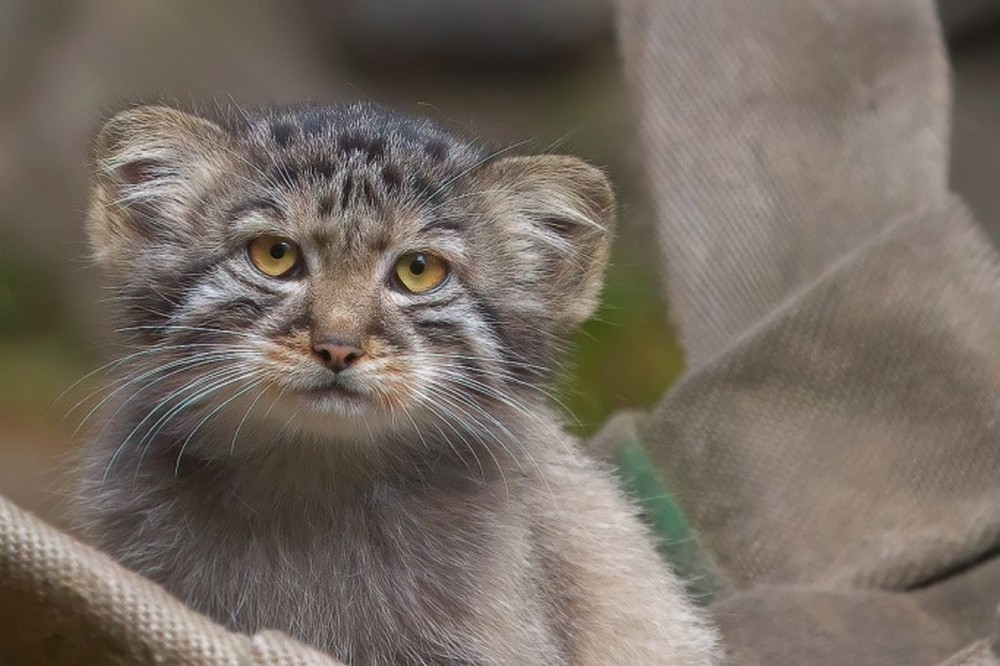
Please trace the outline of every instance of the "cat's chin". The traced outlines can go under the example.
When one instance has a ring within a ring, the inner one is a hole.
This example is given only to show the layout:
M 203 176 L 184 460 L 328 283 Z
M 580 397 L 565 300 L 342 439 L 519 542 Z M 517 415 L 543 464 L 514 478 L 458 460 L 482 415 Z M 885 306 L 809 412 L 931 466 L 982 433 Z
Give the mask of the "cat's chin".
M 372 399 L 354 392 L 331 386 L 307 391 L 300 395 L 300 400 L 306 403 L 307 407 L 323 414 L 330 414 L 348 417 L 362 418 L 372 411 Z
M 222 440 L 233 443 L 232 449 L 246 452 L 269 448 L 278 443 L 282 446 L 294 440 L 313 445 L 359 448 L 363 450 L 374 450 L 386 443 L 409 435 L 413 420 L 386 405 L 375 395 L 345 387 L 287 386 L 283 388 L 277 387 L 260 396 L 248 395 L 227 405 L 202 431 L 215 433 Z
M 343 442 L 352 441 L 364 444 L 380 438 L 398 426 L 373 397 L 337 388 L 324 388 L 284 394 L 277 402 L 274 413 L 289 415 L 281 420 L 283 427 L 324 439 L 331 439 Z

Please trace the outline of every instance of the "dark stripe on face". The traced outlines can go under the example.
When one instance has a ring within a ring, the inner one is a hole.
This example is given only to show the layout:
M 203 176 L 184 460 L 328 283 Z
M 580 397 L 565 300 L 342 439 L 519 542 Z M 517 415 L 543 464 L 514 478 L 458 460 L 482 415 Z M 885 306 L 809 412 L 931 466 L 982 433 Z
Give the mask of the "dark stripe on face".
M 391 191 L 398 191 L 402 186 L 404 180 L 401 171 L 396 167 L 392 165 L 385 165 L 381 172 L 381 177 L 387 188 Z
M 245 201 L 231 208 L 226 214 L 226 218 L 231 221 L 237 220 L 252 212 L 263 212 L 268 213 L 277 217 L 281 217 L 282 211 L 279 205 L 273 198 L 261 197 Z
M 484 301 L 478 298 L 474 298 L 472 302 L 478 316 L 493 336 L 496 341 L 502 345 L 508 344 L 501 322 L 502 320 L 498 312 L 490 305 Z
M 422 333 L 435 342 L 440 342 L 444 343 L 457 341 L 463 339 L 461 328 L 458 322 L 439 319 L 419 319 L 414 322 L 415 327 Z
M 420 229 L 419 233 L 425 233 L 438 230 L 453 231 L 463 231 L 467 226 L 466 218 L 460 217 L 443 217 L 434 219 L 425 225 Z
M 370 182 L 366 179 L 361 185 L 361 190 L 365 196 L 365 203 L 373 207 L 377 206 L 381 198 Z
M 122 309 L 129 321 L 141 326 L 159 326 L 166 322 L 174 311 L 175 293 L 166 293 L 163 289 L 155 291 L 145 285 L 134 284 L 125 289 L 122 295 Z M 137 331 L 142 338 L 156 338 L 153 331 Z
M 374 207 L 378 204 L 379 198 L 375 190 L 368 180 L 363 181 L 363 191 L 366 203 L 370 206 Z
M 286 147 L 295 137 L 296 130 L 294 126 L 285 122 L 279 122 L 272 125 L 270 128 L 271 137 L 277 145 L 282 148 Z
M 368 149 L 367 162 L 372 163 L 383 158 L 385 153 L 386 143 L 384 138 L 375 138 L 369 145 Z
M 429 181 L 421 175 L 415 174 L 409 178 L 409 183 L 411 188 L 418 196 L 422 197 L 426 196 L 432 192 L 432 187 Z
M 151 278 L 141 279 L 137 277 L 134 282 L 126 291 L 123 309 L 130 322 L 142 326 L 157 326 L 164 325 L 178 309 L 184 306 L 190 292 L 216 264 L 216 260 L 212 259 L 185 267 L 157 272 Z M 164 332 L 150 329 L 137 332 L 143 339 L 154 340 L 164 337 Z
M 426 142 L 424 147 L 426 154 L 432 159 L 438 162 L 444 161 L 448 151 L 448 146 L 444 141 L 437 139 Z
M 488 374 L 484 367 L 480 364 L 478 358 L 474 358 L 471 348 L 467 348 L 470 353 L 462 354 L 458 354 L 449 361 L 453 364 L 460 366 L 461 370 L 473 377 L 483 377 Z
M 307 166 L 307 170 L 314 181 L 322 181 L 331 179 L 336 172 L 335 166 L 328 161 L 321 159 Z
M 462 293 L 453 293 L 451 295 L 432 299 L 426 298 L 403 304 L 399 307 L 402 311 L 409 313 L 423 309 L 446 307 L 456 302 L 462 298 Z
M 341 136 L 338 140 L 338 149 L 343 153 L 348 154 L 354 152 L 366 153 L 368 161 L 373 161 L 383 154 L 385 146 L 384 140 L 380 139 L 370 139 L 358 133 L 349 133 Z
M 332 213 L 334 205 L 334 199 L 330 196 L 324 196 L 318 201 L 317 210 L 319 217 L 327 217 Z
M 385 252 L 389 247 L 391 243 L 391 236 L 387 231 L 383 230 L 370 244 L 374 252 L 381 254 Z
M 272 173 L 279 183 L 288 186 L 292 186 L 296 184 L 300 176 L 300 171 L 296 165 L 289 163 L 284 163 L 273 168 Z
M 256 292 L 260 292 L 270 297 L 277 297 L 282 293 L 277 288 L 269 286 L 265 282 L 252 279 L 236 268 L 231 266 L 226 266 L 226 274 L 234 280 L 247 289 Z
M 215 328 L 228 330 L 245 328 L 259 320 L 264 310 L 263 306 L 249 297 L 239 297 L 220 304 L 199 317 L 201 324 L 209 328 Z
M 353 190 L 353 177 L 348 173 L 344 178 L 340 200 L 340 205 L 342 210 L 347 210 Z

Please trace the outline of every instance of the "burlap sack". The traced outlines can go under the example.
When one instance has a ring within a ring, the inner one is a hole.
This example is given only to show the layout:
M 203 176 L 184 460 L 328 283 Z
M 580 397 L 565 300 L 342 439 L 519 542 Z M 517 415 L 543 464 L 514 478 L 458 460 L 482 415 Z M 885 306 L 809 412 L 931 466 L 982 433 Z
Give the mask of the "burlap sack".
M 1000 284 L 997 257 L 962 205 L 947 193 L 949 91 L 945 58 L 933 5 L 929 0 L 768 0 L 740 3 L 622 0 L 620 30 L 626 68 L 634 89 L 641 142 L 666 270 L 666 287 L 691 369 L 654 412 L 632 424 L 666 487 L 672 490 L 714 566 L 706 575 L 722 576 L 713 608 L 736 664 L 935 664 L 990 633 L 1000 585 L 1000 455 Z M 985 642 L 954 663 L 995 663 L 991 645 Z
M 22 666 L 126 664 L 229 665 L 274 664 L 284 666 L 334 666 L 339 663 L 277 632 L 263 632 L 252 637 L 232 633 L 190 610 L 158 586 L 118 566 L 106 556 L 57 531 L 0 497 L 0 664 Z

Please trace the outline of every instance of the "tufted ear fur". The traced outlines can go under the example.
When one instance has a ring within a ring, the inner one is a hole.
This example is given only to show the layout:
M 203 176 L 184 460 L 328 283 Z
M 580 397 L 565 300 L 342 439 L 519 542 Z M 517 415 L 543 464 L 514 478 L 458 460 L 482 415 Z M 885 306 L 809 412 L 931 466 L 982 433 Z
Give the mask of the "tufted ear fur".
M 213 180 L 230 168 L 229 136 L 223 129 L 208 121 L 170 108 L 155 106 L 141 106 L 119 113 L 105 124 L 95 142 L 94 163 L 88 224 L 88 231 L 94 257 L 103 265 L 122 270 L 133 255 L 155 241 L 180 240 L 197 232 L 191 225 L 191 208 Z
M 541 290 L 547 308 L 560 329 L 572 329 L 592 315 L 596 307 L 615 223 L 615 200 L 609 181 L 601 171 L 577 158 L 565 156 L 539 155 L 504 158 L 491 163 L 483 172 L 491 181 L 488 189 L 494 208 L 499 208 L 500 219 L 509 231 L 527 241 L 524 253 L 540 264 L 535 288 Z

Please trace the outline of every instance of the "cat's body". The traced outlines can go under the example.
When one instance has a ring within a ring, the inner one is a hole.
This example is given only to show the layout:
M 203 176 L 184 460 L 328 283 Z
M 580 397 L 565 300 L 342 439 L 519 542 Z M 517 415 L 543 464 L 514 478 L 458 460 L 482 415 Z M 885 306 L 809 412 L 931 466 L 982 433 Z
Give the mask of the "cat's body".
M 544 383 L 565 336 L 593 310 L 605 259 L 612 201 L 603 175 L 572 158 L 488 158 L 431 126 L 363 106 L 283 111 L 248 118 L 228 130 L 169 109 L 142 107 L 113 118 L 100 137 L 90 230 L 97 258 L 113 277 L 136 352 L 125 360 L 119 387 L 104 406 L 105 422 L 88 454 L 83 508 L 95 541 L 130 567 L 158 581 L 192 606 L 238 630 L 282 629 L 353 664 L 710 664 L 717 660 L 714 634 L 688 602 L 606 471 L 584 457 L 545 405 Z

